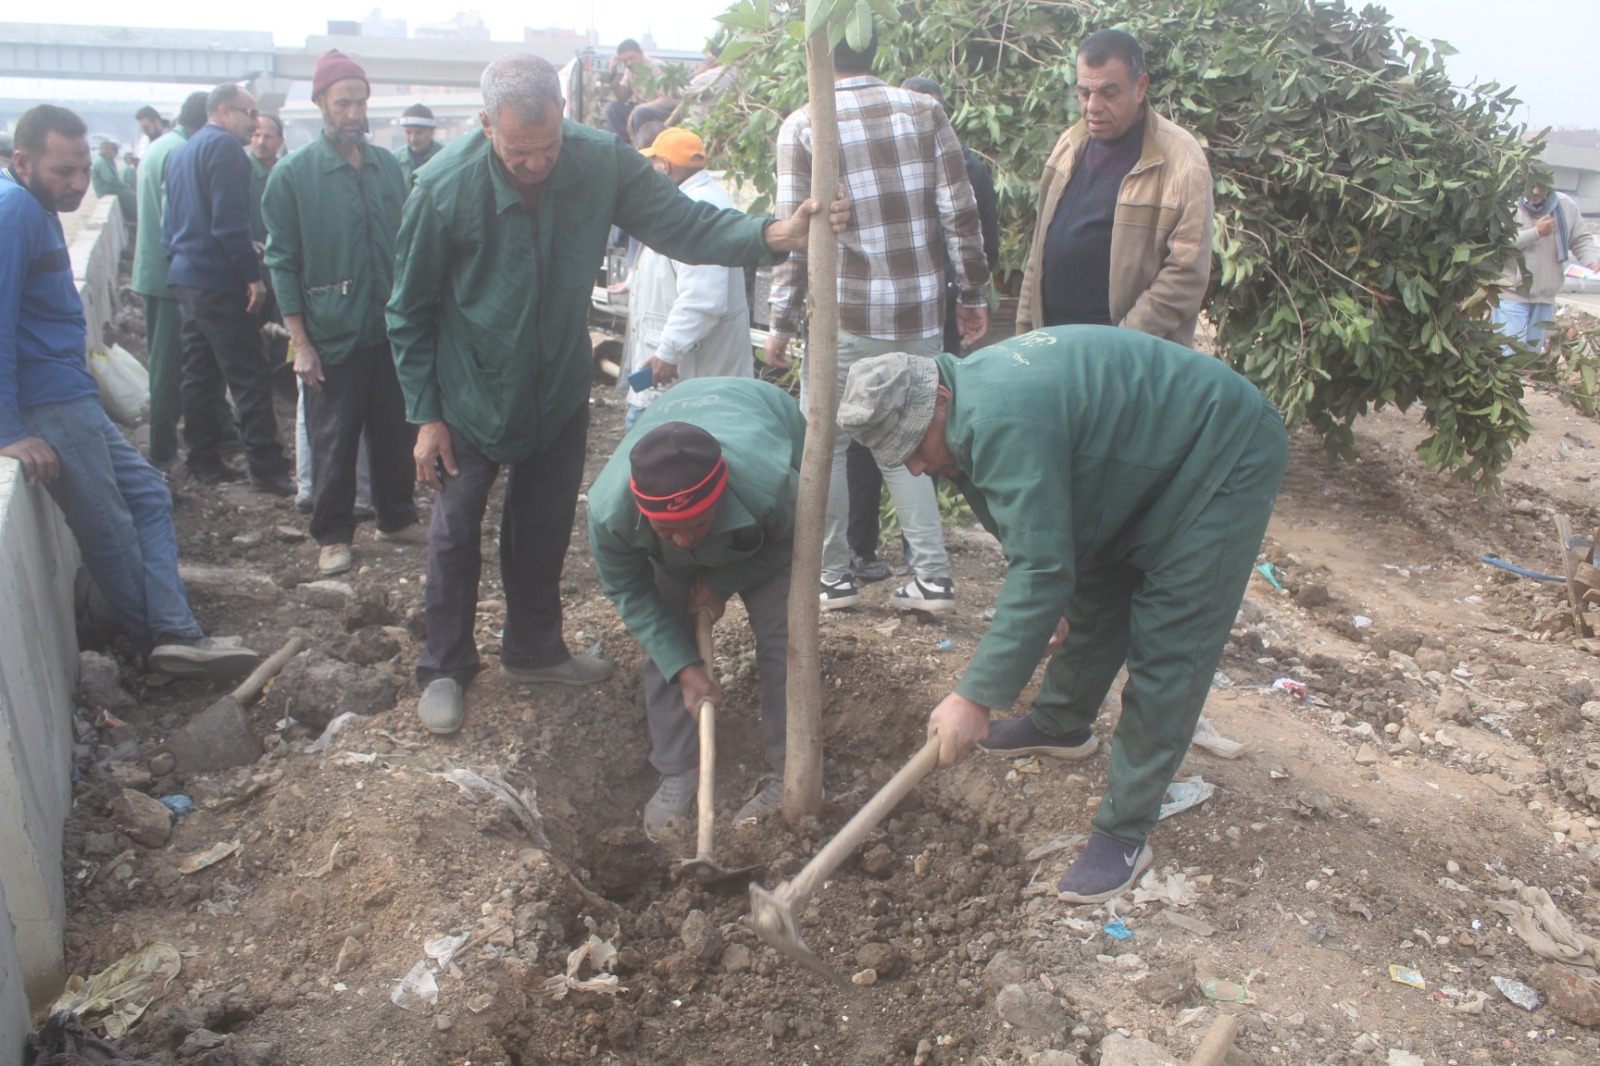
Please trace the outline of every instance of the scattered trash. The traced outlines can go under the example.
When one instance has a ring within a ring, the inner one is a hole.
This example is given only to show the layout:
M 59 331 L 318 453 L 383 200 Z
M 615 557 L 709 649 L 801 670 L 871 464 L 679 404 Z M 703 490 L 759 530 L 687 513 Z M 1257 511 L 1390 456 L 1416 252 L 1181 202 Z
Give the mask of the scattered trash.
M 337 854 L 343 840 L 336 840 L 332 846 L 328 858 L 322 866 L 310 871 L 294 871 L 295 876 L 303 878 L 315 878 L 320 879 L 333 871 Z
M 338 715 L 329 722 L 320 736 L 305 750 L 309 754 L 315 754 L 328 750 L 335 736 L 347 726 L 351 721 L 366 718 L 350 710 Z
M 549 849 L 550 845 L 544 831 L 535 793 L 531 788 L 516 792 L 496 771 L 491 778 L 466 768 L 453 768 L 447 771 L 429 775 L 455 784 L 467 798 L 476 802 L 480 793 L 485 793 L 511 814 L 527 833 L 533 843 L 540 848 Z
M 1499 976 L 1493 976 L 1492 981 L 1506 999 L 1525 1010 L 1531 1012 L 1538 1009 L 1542 1004 L 1542 999 L 1533 988 L 1517 980 Z
M 100 1066 L 153 1066 L 145 1060 L 126 1057 L 119 1049 L 86 1033 L 79 1019 L 71 1011 L 57 1011 L 50 1016 L 38 1033 L 28 1035 L 23 1060 L 32 1063 L 91 1063 Z
M 470 934 L 463 933 L 456 936 L 443 936 L 423 943 L 425 954 L 436 961 L 441 970 L 449 966 L 454 957 L 470 941 Z
M 403 1009 L 416 1013 L 427 1013 L 427 1008 L 437 1004 L 439 992 L 437 983 L 425 960 L 419 960 L 405 976 L 397 981 L 390 998 L 393 1003 Z
M 1209 977 L 1199 981 L 1199 987 L 1205 998 L 1217 1002 L 1226 1002 L 1245 1003 L 1250 1001 L 1250 991 L 1243 985 L 1217 977 Z
M 1264 562 L 1256 566 L 1256 571 L 1260 573 L 1275 589 L 1281 592 L 1286 591 L 1285 587 L 1281 584 L 1278 578 L 1276 569 L 1272 563 L 1268 562 Z
M 1134 893 L 1133 901 L 1136 906 L 1152 902 L 1164 903 L 1174 907 L 1187 907 L 1198 900 L 1198 893 L 1184 873 L 1172 873 L 1163 878 L 1152 871 L 1147 872 L 1141 879 Z
M 1106 934 L 1119 941 L 1129 939 L 1133 934 L 1121 919 L 1117 919 L 1104 925 L 1103 930 Z
M 1235 759 L 1242 751 L 1244 745 L 1222 735 L 1203 714 L 1198 720 L 1191 743 L 1209 753 L 1223 759 Z
M 1217 928 L 1206 922 L 1172 909 L 1166 909 L 1160 912 L 1160 917 L 1170 924 L 1202 937 L 1209 937 L 1214 935 L 1218 932 Z
M 901 620 L 897 617 L 873 627 L 875 631 L 885 636 L 893 634 L 900 626 Z
M 1043 770 L 1040 760 L 1037 756 L 1026 756 L 1012 761 L 1013 770 L 1020 773 L 1035 774 L 1041 774 Z
M 936 643 L 935 649 L 940 652 L 950 651 L 954 647 L 953 640 L 949 639 L 945 639 Z
M 1308 688 L 1304 683 L 1285 677 L 1274 680 L 1271 689 L 1283 691 L 1291 695 L 1297 701 L 1304 702 Z
M 1373 626 L 1373 620 L 1369 617 L 1360 614 L 1353 616 L 1352 623 L 1356 629 L 1364 629 Z
M 1196 806 L 1211 798 L 1215 791 L 1215 785 L 1204 781 L 1200 776 L 1195 776 L 1182 781 L 1173 781 L 1167 786 L 1157 820 L 1163 820 Z
M 1422 990 L 1426 989 L 1426 981 L 1417 970 L 1397 964 L 1389 964 L 1388 969 L 1391 981 Z
M 1543 573 L 1523 568 L 1490 555 L 1481 556 L 1482 562 L 1508 571 L 1515 574 L 1543 582 L 1565 584 L 1566 578 Z
M 238 839 L 231 842 L 219 843 L 201 852 L 184 859 L 179 866 L 180 873 L 191 874 L 210 866 L 237 852 L 242 844 Z
M 121 1038 L 137 1022 L 151 1002 L 162 994 L 181 968 L 181 958 L 177 949 L 169 943 L 155 942 L 131 953 L 87 980 L 75 975 L 68 980 L 66 990 L 51 1007 L 51 1012 L 66 1010 L 77 1014 L 89 1028 L 98 1028 L 113 1040 Z M 97 1019 L 87 1020 L 88 1015 L 105 1015 Z
M 182 794 L 173 794 L 159 797 L 159 801 L 175 815 L 180 817 L 191 813 L 194 808 L 194 802 L 189 796 Z
M 1517 900 L 1493 900 L 1490 904 L 1495 911 L 1508 918 L 1511 928 L 1530 950 L 1548 959 L 1571 965 L 1595 968 L 1600 965 L 1600 940 L 1577 931 L 1560 911 L 1546 890 L 1532 886 L 1525 886 L 1519 890 Z
M 565 972 L 547 979 L 544 983 L 546 994 L 558 1001 L 564 999 L 569 992 L 575 990 L 614 995 L 627 989 L 620 985 L 619 978 L 608 971 L 617 958 L 617 948 L 592 932 L 587 941 L 568 955 Z M 578 975 L 587 960 L 596 976 L 588 979 L 579 979 Z
M 1426 1066 L 1425 1060 L 1413 1053 L 1397 1048 L 1388 1048 L 1386 1066 Z
M 1024 857 L 1025 861 L 1036 861 L 1056 852 L 1070 847 L 1079 846 L 1086 842 L 1088 835 L 1080 833 L 1061 835 L 1030 850 Z

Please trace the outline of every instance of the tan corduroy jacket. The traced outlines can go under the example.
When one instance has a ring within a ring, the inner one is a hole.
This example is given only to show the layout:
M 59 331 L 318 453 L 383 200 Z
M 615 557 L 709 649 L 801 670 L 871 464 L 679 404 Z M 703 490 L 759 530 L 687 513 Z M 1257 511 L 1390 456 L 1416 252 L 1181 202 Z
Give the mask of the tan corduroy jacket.
M 1213 188 L 1211 172 L 1202 148 L 1192 134 L 1154 112 L 1146 102 L 1143 147 L 1139 161 L 1121 183 L 1115 215 L 1110 268 L 1110 312 L 1115 324 L 1192 346 L 1198 314 L 1206 292 L 1211 267 L 1213 222 Z M 1042 260 L 1046 233 L 1089 134 L 1082 120 L 1064 132 L 1046 164 L 1038 196 L 1036 227 L 1024 277 L 1018 312 L 1018 332 L 1043 327 Z

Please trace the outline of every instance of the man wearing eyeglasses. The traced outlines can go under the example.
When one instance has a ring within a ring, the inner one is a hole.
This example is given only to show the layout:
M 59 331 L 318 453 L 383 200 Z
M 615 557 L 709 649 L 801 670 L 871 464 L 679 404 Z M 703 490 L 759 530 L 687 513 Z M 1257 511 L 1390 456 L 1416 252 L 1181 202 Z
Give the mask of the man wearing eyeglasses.
M 171 157 L 167 177 L 168 206 L 163 219 L 163 241 L 170 259 L 168 282 L 181 308 L 184 366 L 181 396 L 189 472 L 196 481 L 211 485 L 243 479 L 245 474 L 225 464 L 220 453 L 226 390 L 233 394 L 253 488 L 283 497 L 294 494 L 273 411 L 269 365 L 254 316 L 265 303 L 266 292 L 252 230 L 250 162 L 243 148 L 254 131 L 258 115 L 252 94 L 235 84 L 224 84 L 212 90 L 206 100 L 207 124 Z

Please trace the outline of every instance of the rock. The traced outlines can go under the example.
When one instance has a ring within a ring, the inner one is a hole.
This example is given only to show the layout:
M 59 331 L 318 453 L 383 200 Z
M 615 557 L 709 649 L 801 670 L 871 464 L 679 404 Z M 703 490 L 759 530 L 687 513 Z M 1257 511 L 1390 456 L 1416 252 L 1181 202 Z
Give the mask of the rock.
M 901 954 L 892 944 L 871 942 L 861 946 L 856 952 L 856 961 L 861 968 L 874 970 L 878 978 L 890 978 L 901 969 Z
M 1536 972 L 1530 984 L 1545 994 L 1550 1009 L 1558 1016 L 1569 1022 L 1590 1028 L 1600 1027 L 1600 985 L 1563 966 L 1548 962 Z
M 370 666 L 393 659 L 401 650 L 401 643 L 385 626 L 369 625 L 359 629 L 337 644 L 337 656 L 345 661 L 365 666 Z
M 1100 1044 L 1099 1066 L 1180 1066 L 1182 1061 L 1151 1041 L 1110 1033 Z
M 986 965 L 982 978 L 982 986 L 991 993 L 997 993 L 1008 985 L 1020 985 L 1028 981 L 1033 975 L 1031 969 L 1024 961 L 1011 951 L 1003 949 L 995 954 Z
M 860 869 L 869 876 L 881 880 L 890 878 L 899 866 L 899 857 L 885 845 L 880 843 L 864 854 L 860 861 Z
M 749 972 L 752 964 L 752 954 L 749 948 L 741 944 L 734 943 L 726 946 L 721 954 L 720 962 L 725 972 L 732 974 Z
M 120 688 L 120 668 L 113 658 L 94 651 L 81 651 L 79 657 L 79 685 L 106 688 Z
M 156 777 L 163 777 L 172 773 L 176 768 L 176 758 L 171 752 L 159 752 L 150 758 L 148 765 L 150 773 Z
M 114 833 L 106 832 L 88 832 L 84 838 L 83 852 L 86 856 L 104 858 L 116 854 L 117 850 L 116 837 Z
M 1447 675 L 1456 668 L 1457 663 L 1454 657 L 1441 649 L 1429 647 L 1419 647 L 1413 657 L 1424 674 L 1431 672 L 1438 672 Z M 1455 690 L 1446 689 L 1447 694 Z
M 230 698 L 219 701 L 196 716 L 169 737 L 166 747 L 173 758 L 175 768 L 185 773 L 211 773 L 253 763 L 262 756 L 261 744 L 252 731 L 245 713 L 238 703 Z
M 1186 1005 L 1194 996 L 1197 989 L 1194 963 L 1192 959 L 1179 959 L 1155 968 L 1135 986 L 1141 997 L 1158 1006 L 1173 1006 Z
M 180 1058 L 191 1058 L 224 1045 L 227 1039 L 225 1035 L 206 1029 L 198 1029 L 188 1035 L 183 1041 L 179 1048 L 177 1053 Z
M 172 815 L 168 808 L 147 794 L 130 789 L 123 789 L 110 805 L 110 813 L 120 828 L 135 842 L 149 848 L 158 848 L 165 845 L 170 836 Z
M 1422 748 L 1420 737 L 1417 732 L 1406 725 L 1400 729 L 1396 738 L 1398 746 L 1407 751 L 1414 753 L 1420 752 Z
M 1380 755 L 1371 743 L 1363 743 L 1356 753 L 1354 761 L 1359 766 L 1371 766 L 1380 763 Z
M 1049 1049 L 1030 1055 L 1027 1060 L 1028 1066 L 1081 1066 L 1079 1057 L 1072 1053 L 1056 1049 Z
M 353 633 L 368 627 L 381 627 L 393 625 L 397 620 L 395 612 L 390 608 L 386 594 L 380 590 L 362 590 L 344 606 L 343 619 L 346 630 Z
M 1067 1028 L 1070 1024 L 1070 1018 L 1054 996 L 1040 988 L 1013 984 L 1004 987 L 996 998 L 996 1008 L 1000 1017 L 1020 1032 L 1042 1038 Z
M 680 935 L 688 954 L 706 960 L 713 958 L 721 951 L 723 943 L 720 931 L 716 925 L 705 912 L 698 910 L 691 910 L 686 916 L 680 928 Z
M 318 650 L 307 650 L 289 662 L 262 701 L 262 707 L 275 716 L 291 716 L 318 732 L 341 713 L 352 712 L 364 716 L 372 716 L 391 709 L 398 693 L 398 680 L 392 673 L 338 661 Z
M 305 583 L 295 587 L 295 597 L 299 602 L 312 606 L 343 611 L 355 598 L 355 590 L 348 582 L 324 579 Z
M 335 975 L 340 975 L 360 964 L 365 960 L 366 952 L 364 945 L 360 940 L 352 936 L 347 936 L 342 943 L 335 962 L 334 971 Z
M 253 1041 L 251 1042 L 237 1042 L 233 1046 L 241 1066 L 282 1066 L 284 1056 L 281 1047 L 275 1043 L 263 1041 Z
M 865 968 L 852 975 L 851 980 L 852 984 L 865 987 L 875 985 L 878 980 L 878 974 L 876 970 L 871 968 Z
M 179 576 L 191 601 L 207 596 L 240 598 L 263 604 L 274 602 L 280 595 L 279 586 L 267 575 L 242 570 L 235 566 L 218 566 L 195 564 L 179 564 Z
M 1591 680 L 1583 679 L 1571 686 L 1566 693 L 1566 699 L 1576 707 L 1594 698 L 1595 688 Z
M 1580 709 L 1580 714 L 1583 719 L 1592 723 L 1600 723 L 1600 701 L 1591 700 L 1583 703 Z

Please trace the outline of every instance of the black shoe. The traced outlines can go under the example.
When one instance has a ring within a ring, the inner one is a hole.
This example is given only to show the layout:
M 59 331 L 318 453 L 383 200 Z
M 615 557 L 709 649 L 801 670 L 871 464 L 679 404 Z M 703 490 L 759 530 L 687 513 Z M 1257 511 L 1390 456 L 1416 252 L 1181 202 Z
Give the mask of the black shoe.
M 227 483 L 234 483 L 244 480 L 247 476 L 244 472 L 232 467 L 224 465 L 214 469 L 204 468 L 196 469 L 193 465 L 185 463 L 191 480 L 206 486 L 215 486 Z
M 1131 888 L 1152 862 L 1153 854 L 1148 844 L 1131 845 L 1096 832 L 1091 834 L 1082 853 L 1058 882 L 1058 898 L 1064 902 L 1080 904 L 1101 903 Z
M 250 474 L 251 487 L 257 491 L 281 497 L 294 497 L 297 493 L 297 487 L 293 479 L 286 472 L 268 475 Z
M 859 557 L 852 556 L 852 570 L 856 580 L 864 583 L 873 583 L 887 579 L 892 576 L 892 571 L 888 565 L 880 559 L 865 560 Z
M 859 603 L 860 597 L 851 577 L 847 576 L 832 584 L 824 580 L 820 582 L 820 610 L 827 611 L 855 606 Z
M 1045 733 L 1034 724 L 1030 714 L 1017 717 L 996 719 L 991 722 L 988 737 L 979 745 L 983 750 L 1009 757 L 1025 755 L 1045 756 L 1070 761 L 1081 761 L 1093 755 L 1098 747 L 1098 740 L 1091 731 L 1086 729 L 1067 737 L 1056 737 Z

